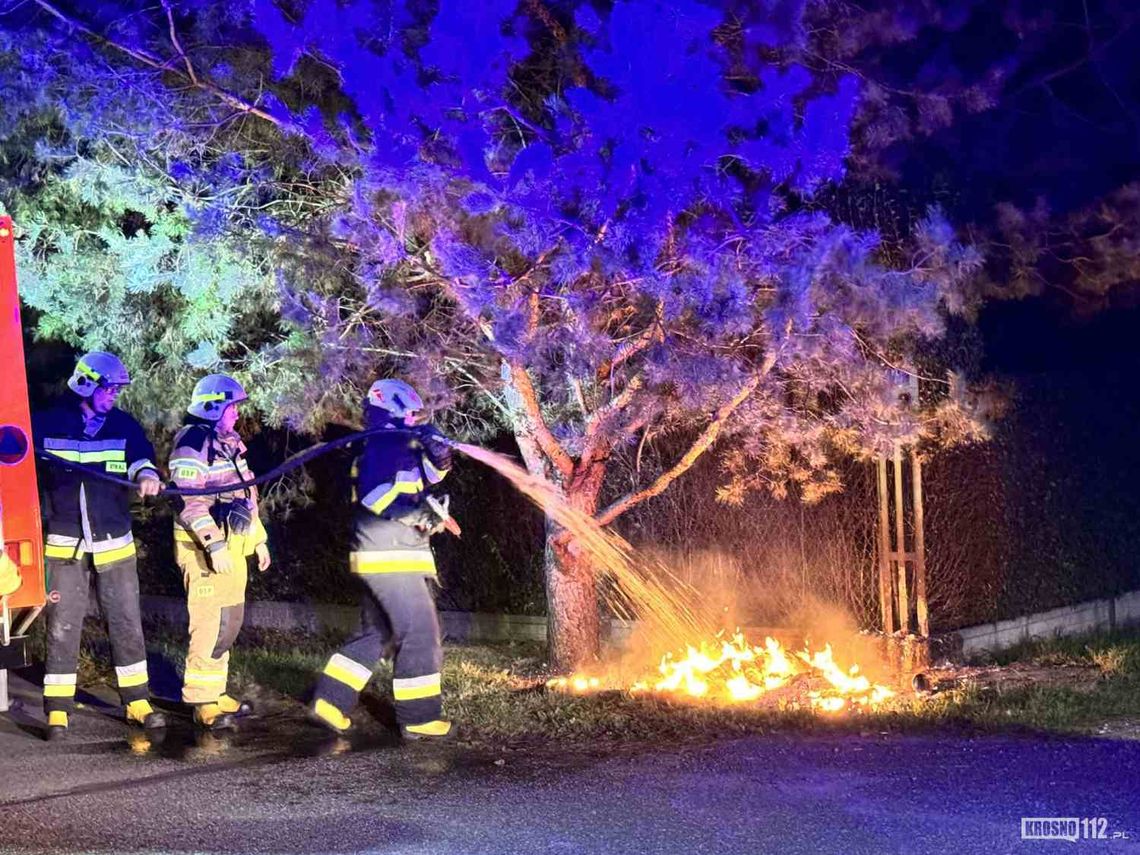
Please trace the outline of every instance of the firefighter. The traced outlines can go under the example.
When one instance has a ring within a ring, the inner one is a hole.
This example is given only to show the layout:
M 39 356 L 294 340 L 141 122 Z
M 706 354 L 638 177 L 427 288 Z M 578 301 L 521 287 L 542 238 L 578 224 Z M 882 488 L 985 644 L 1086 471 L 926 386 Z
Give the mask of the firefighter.
M 48 721 L 47 738 L 52 739 L 66 731 L 74 705 L 77 661 L 84 618 L 88 607 L 92 567 L 98 601 L 107 626 L 119 694 L 123 702 L 127 721 L 151 729 L 165 727 L 165 719 L 150 703 L 146 655 L 141 619 L 135 545 L 131 531 L 130 489 L 90 476 L 80 467 L 95 468 L 134 482 L 140 497 L 155 496 L 163 487 L 153 460 L 154 450 L 139 423 L 115 406 L 116 396 L 132 380 L 118 357 L 106 352 L 89 352 L 80 359 L 68 381 L 69 399 L 52 409 L 33 416 L 33 432 L 37 451 L 81 466 L 70 468 L 53 465 L 40 468 L 45 534 L 45 564 L 53 596 L 47 607 L 47 658 L 44 682 L 44 706 Z
M 266 531 L 259 518 L 257 488 L 240 487 L 214 495 L 181 497 L 178 501 L 174 527 L 176 563 L 181 571 L 188 600 L 189 644 L 185 662 L 183 701 L 194 706 L 194 721 L 210 731 L 234 727 L 236 715 L 252 713 L 252 705 L 227 694 L 229 652 L 243 623 L 248 558 L 255 555 L 260 572 L 271 566 Z M 246 447 L 235 430 L 239 403 L 249 398 L 239 381 L 219 373 L 202 378 L 195 386 L 183 428 L 175 438 L 169 466 L 174 485 L 184 488 L 220 488 L 254 478 L 244 458 Z
M 309 718 L 341 735 L 353 725 L 348 716 L 382 658 L 390 651 L 394 657 L 393 689 L 397 722 L 405 739 L 440 738 L 453 735 L 453 725 L 441 717 L 441 678 L 442 652 L 439 623 L 430 584 L 437 574 L 428 537 L 440 529 L 446 516 L 431 509 L 425 487 L 442 481 L 451 466 L 451 443 L 433 426 L 418 423 L 423 404 L 417 392 L 404 382 L 388 379 L 373 383 L 365 401 L 365 421 L 369 428 L 392 430 L 368 438 L 354 469 L 355 542 L 350 557 L 350 569 L 363 585 L 361 630 L 327 662 L 316 686 Z

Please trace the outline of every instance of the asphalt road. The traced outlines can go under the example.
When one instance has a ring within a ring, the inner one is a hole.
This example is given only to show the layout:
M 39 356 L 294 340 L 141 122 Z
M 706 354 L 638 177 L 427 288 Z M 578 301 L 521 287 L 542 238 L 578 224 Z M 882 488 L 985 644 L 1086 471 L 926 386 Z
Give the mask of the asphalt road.
M 86 710 L 67 742 L 42 743 L 31 730 L 30 716 L 0 717 L 0 852 L 45 852 L 514 853 L 952 853 L 1140 851 L 1140 742 L 1028 736 L 771 735 L 682 748 L 666 746 L 615 755 L 589 748 L 567 755 L 422 744 L 402 746 L 377 727 L 350 742 L 325 737 L 287 713 L 245 722 L 241 731 L 224 739 L 196 737 L 186 721 L 178 719 L 161 744 L 150 743 L 108 716 Z M 1106 839 L 1048 843 L 1021 840 L 1021 817 L 1104 817 Z

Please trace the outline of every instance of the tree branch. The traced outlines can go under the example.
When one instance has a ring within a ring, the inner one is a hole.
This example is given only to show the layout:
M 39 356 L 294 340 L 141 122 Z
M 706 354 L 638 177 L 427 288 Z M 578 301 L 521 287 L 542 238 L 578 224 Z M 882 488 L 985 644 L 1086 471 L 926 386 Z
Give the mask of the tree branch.
M 183 60 L 187 70 L 187 73 L 194 85 L 199 85 L 199 81 L 192 64 L 189 58 L 183 49 L 178 38 L 173 15 L 169 0 L 162 0 L 162 4 L 166 14 L 171 42 L 176 52 Z
M 762 379 L 771 369 L 775 359 L 768 359 L 760 370 L 751 376 L 736 394 L 719 408 L 711 421 L 681 458 L 668 470 L 661 474 L 648 488 L 625 495 L 600 512 L 596 518 L 599 524 L 606 525 L 638 504 L 663 492 L 680 476 L 690 469 L 697 459 L 715 443 L 728 419 L 754 392 Z
M 172 74 L 186 82 L 189 86 L 210 94 L 244 114 L 255 116 L 294 133 L 303 134 L 302 130 L 292 123 L 275 116 L 243 98 L 227 91 L 209 81 L 198 78 L 190 68 L 189 73 L 174 69 L 169 62 L 145 50 L 129 47 L 93 30 L 77 20 L 67 15 L 47 0 L 32 0 L 36 5 L 67 26 L 113 49 L 129 56 L 143 64 L 163 72 Z
M 536 390 L 525 368 L 513 360 L 496 341 L 489 325 L 485 320 L 476 317 L 471 320 L 477 324 L 489 343 L 499 355 L 502 361 L 501 377 L 508 388 L 505 396 L 512 411 L 512 420 L 521 419 L 522 423 L 516 427 L 516 438 L 521 442 L 524 437 L 532 437 L 537 446 L 550 462 L 564 483 L 569 483 L 574 473 L 574 461 L 551 432 L 543 417 Z M 455 283 L 442 276 L 421 260 L 420 269 L 429 277 L 442 287 L 459 306 L 463 303 L 454 294 Z
M 635 376 L 626 385 L 622 392 L 598 409 L 587 419 L 584 432 L 585 442 L 580 459 L 582 465 L 588 465 L 597 456 L 600 444 L 605 440 L 610 421 L 629 405 L 638 391 L 642 388 L 643 382 L 640 376 Z
M 505 358 L 503 362 L 505 378 L 513 388 L 514 394 L 508 398 L 515 407 L 524 422 L 521 426 L 523 432 L 532 435 L 538 446 L 562 478 L 564 483 L 569 483 L 574 471 L 574 462 L 552 433 L 543 418 L 535 389 L 531 380 L 524 367 Z
M 626 342 L 619 347 L 612 360 L 599 366 L 597 373 L 597 381 L 602 382 L 609 376 L 612 383 L 612 371 L 630 359 L 648 348 L 652 343 L 662 341 L 664 337 L 664 307 L 662 301 L 658 301 L 655 308 L 654 321 L 631 341 Z

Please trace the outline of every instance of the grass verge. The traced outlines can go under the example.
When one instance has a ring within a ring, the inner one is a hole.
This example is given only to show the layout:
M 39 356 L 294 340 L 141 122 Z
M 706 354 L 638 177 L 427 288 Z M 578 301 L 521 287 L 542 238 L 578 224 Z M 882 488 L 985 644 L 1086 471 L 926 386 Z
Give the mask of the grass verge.
M 545 689 L 544 649 L 539 645 L 447 645 L 443 675 L 445 714 L 463 723 L 465 736 L 476 742 L 612 744 L 650 742 L 687 742 L 776 730 L 815 731 L 851 730 L 862 734 L 953 727 L 979 729 L 1027 728 L 1068 733 L 1093 733 L 1140 738 L 1140 630 L 1030 644 L 1003 654 L 983 667 L 961 671 L 954 686 L 922 698 L 906 691 L 879 711 L 833 715 L 744 704 L 730 707 L 702 705 L 661 696 L 613 691 L 581 696 Z M 286 708 L 298 710 L 321 667 L 343 639 L 245 629 L 231 659 L 232 685 L 273 696 Z M 166 678 L 176 688 L 186 639 L 183 631 L 159 624 L 148 631 L 148 645 L 154 658 L 170 667 Z M 93 623 L 87 625 L 79 678 L 82 685 L 111 681 L 105 635 Z M 384 665 L 367 690 L 366 708 L 390 705 L 390 669 Z M 1082 680 L 1061 679 L 1076 672 Z M 159 691 L 170 695 L 170 687 L 159 685 Z

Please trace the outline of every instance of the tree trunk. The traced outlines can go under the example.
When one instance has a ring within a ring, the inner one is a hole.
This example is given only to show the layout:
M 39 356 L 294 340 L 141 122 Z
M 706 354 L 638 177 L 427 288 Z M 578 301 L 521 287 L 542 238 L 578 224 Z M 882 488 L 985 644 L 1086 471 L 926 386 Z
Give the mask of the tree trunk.
M 544 557 L 544 579 L 547 605 L 548 653 L 551 664 L 559 670 L 572 670 L 596 660 L 600 649 L 600 620 L 596 587 L 598 572 L 589 556 L 574 549 L 571 542 L 558 539 L 564 530 L 547 518 Z M 559 488 L 566 502 L 572 507 L 591 517 L 597 513 L 600 490 L 605 474 L 605 462 L 592 461 L 583 466 L 579 463 L 570 477 L 560 474 L 540 448 L 533 420 L 525 414 L 515 391 L 513 408 L 518 413 L 514 432 L 527 469 L 531 474 L 541 476 Z M 509 373 L 504 369 L 508 392 L 515 388 L 509 383 Z
M 573 541 L 558 537 L 564 530 L 548 520 L 546 527 L 546 544 L 544 556 L 544 571 L 547 600 L 549 656 L 552 665 L 558 670 L 575 670 L 596 661 L 600 651 L 600 620 L 597 589 L 598 569 L 590 554 L 577 550 Z M 604 465 L 596 463 L 576 472 L 565 493 L 567 503 L 574 509 L 591 518 L 596 514 L 599 494 L 605 472 Z
M 600 620 L 596 590 L 597 572 L 588 556 L 574 550 L 571 544 L 555 538 L 562 530 L 548 521 L 544 565 L 550 662 L 555 669 L 570 671 L 588 664 L 597 659 L 600 648 Z

